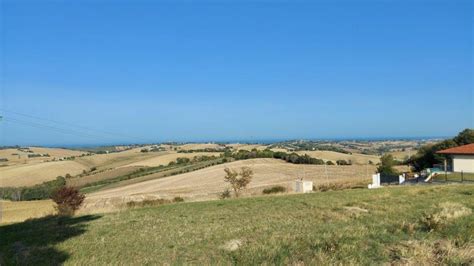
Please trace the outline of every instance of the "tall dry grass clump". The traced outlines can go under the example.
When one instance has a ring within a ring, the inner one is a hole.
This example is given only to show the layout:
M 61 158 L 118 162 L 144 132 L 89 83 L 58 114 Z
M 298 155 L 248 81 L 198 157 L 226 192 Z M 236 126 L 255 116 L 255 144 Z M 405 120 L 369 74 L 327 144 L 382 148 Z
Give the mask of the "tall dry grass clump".
M 439 204 L 439 205 L 435 212 L 429 213 L 425 213 L 420 220 L 421 225 L 428 231 L 440 230 L 444 228 L 448 225 L 449 221 L 462 217 L 469 215 L 473 212 L 471 209 L 459 203 L 446 202 Z

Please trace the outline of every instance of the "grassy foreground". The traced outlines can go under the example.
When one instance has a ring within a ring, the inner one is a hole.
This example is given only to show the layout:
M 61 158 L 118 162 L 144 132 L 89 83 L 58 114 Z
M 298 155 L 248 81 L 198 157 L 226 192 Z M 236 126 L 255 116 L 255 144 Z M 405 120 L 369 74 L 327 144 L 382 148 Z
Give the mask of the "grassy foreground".
M 355 264 L 407 263 L 418 264 L 474 264 L 474 185 L 434 185 L 430 186 L 399 187 L 370 190 L 366 189 L 324 192 L 301 195 L 275 196 L 193 203 L 182 203 L 128 210 L 110 214 L 59 219 L 52 217 L 31 220 L 22 223 L 0 226 L 0 264 L 53 264 L 57 263 L 76 264 L 161 264 L 165 263 L 182 264 L 326 264 L 330 263 Z

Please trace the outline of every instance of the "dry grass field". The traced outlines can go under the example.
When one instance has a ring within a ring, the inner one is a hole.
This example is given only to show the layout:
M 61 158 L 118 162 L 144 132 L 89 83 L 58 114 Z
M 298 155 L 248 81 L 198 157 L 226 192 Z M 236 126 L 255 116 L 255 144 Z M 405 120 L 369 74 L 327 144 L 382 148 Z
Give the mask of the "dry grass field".
M 5 187 L 10 186 L 14 187 L 25 186 L 30 186 L 54 179 L 58 176 L 63 176 L 67 174 L 75 175 L 80 173 L 84 170 L 89 170 L 89 168 L 75 161 L 56 161 L 54 162 L 46 162 L 25 164 L 9 166 L 0 168 L 0 187 Z
M 404 151 L 396 151 L 388 152 L 396 159 L 402 161 L 411 156 L 417 153 L 416 152 L 416 151 L 411 150 L 408 150 Z
M 40 153 L 48 153 L 52 156 L 48 157 L 29 159 L 22 159 L 22 163 L 18 163 L 11 165 L 0 167 L 0 187 L 13 186 L 17 187 L 22 186 L 30 186 L 54 179 L 58 176 L 65 176 L 66 174 L 75 175 L 82 173 L 84 170 L 89 171 L 93 166 L 100 170 L 112 169 L 148 159 L 162 156 L 168 154 L 168 152 L 152 152 L 146 153 L 140 152 L 141 148 L 132 149 L 121 152 L 106 154 L 99 154 L 82 157 L 78 157 L 74 160 L 44 162 L 44 160 L 52 160 L 56 156 L 68 156 L 81 155 L 83 152 L 61 149 L 39 148 L 31 148 L 30 150 Z M 2 150 L 4 155 L 18 150 L 12 149 Z
M 173 161 L 174 161 L 178 158 L 189 158 L 191 159 L 197 156 L 214 156 L 218 157 L 221 153 L 211 152 L 207 152 L 185 153 L 181 153 L 171 152 L 167 154 L 166 154 L 139 161 L 126 165 L 125 167 L 137 166 L 141 166 L 152 167 L 162 165 L 166 165 Z
M 334 163 L 338 160 L 351 160 L 353 164 L 364 165 L 365 165 L 370 161 L 371 161 L 375 164 L 379 163 L 380 161 L 379 157 L 374 155 L 368 155 L 355 153 L 349 154 L 342 153 L 331 151 L 299 151 L 298 154 L 302 155 L 307 154 L 312 157 L 322 159 L 326 161 L 330 160 L 334 162 Z
M 54 204 L 51 200 L 40 200 L 38 201 L 19 201 L 15 202 L 9 201 L 0 201 L 0 223 L 8 223 L 21 222 L 27 219 L 41 217 L 55 213 Z
M 261 150 L 263 150 L 267 148 L 269 146 L 258 144 L 244 144 L 236 143 L 234 144 L 227 144 L 226 146 L 236 150 L 246 150 L 250 151 L 254 149 Z
M 29 150 L 33 152 L 30 153 L 16 149 L 4 149 L 0 150 L 0 158 L 4 158 L 8 159 L 8 162 L 2 162 L 1 165 L 15 165 L 20 164 L 35 163 L 57 159 L 65 157 L 75 156 L 79 156 L 88 152 L 58 148 L 31 147 L 30 147 Z M 40 157 L 28 158 L 28 154 L 49 154 L 51 157 Z
M 369 179 L 375 168 L 371 166 L 335 166 L 313 165 L 299 165 L 287 163 L 281 160 L 273 159 L 254 159 L 250 160 L 238 161 L 215 166 L 188 173 L 143 182 L 105 190 L 89 194 L 82 211 L 87 212 L 107 211 L 122 203 L 132 200 L 142 200 L 148 198 L 172 198 L 178 196 L 183 197 L 188 201 L 212 199 L 216 199 L 219 193 L 228 188 L 228 184 L 223 181 L 225 167 L 238 169 L 244 166 L 250 167 L 254 172 L 254 177 L 247 190 L 246 194 L 261 194 L 261 189 L 274 185 L 279 185 L 287 187 L 288 191 L 292 191 L 294 182 L 298 177 L 313 181 L 315 185 L 330 182 L 364 181 Z
M 223 149 L 224 147 L 218 144 L 212 143 L 189 143 L 191 144 L 187 144 L 176 146 L 179 150 L 192 150 L 209 149 Z
M 13 186 L 17 187 L 22 186 L 30 186 L 54 179 L 58 176 L 65 176 L 66 174 L 75 175 L 82 173 L 84 170 L 89 171 L 93 166 L 100 170 L 116 169 L 124 167 L 128 169 L 131 167 L 141 167 L 166 165 L 180 157 L 192 158 L 196 156 L 205 155 L 210 156 L 212 155 L 219 156 L 219 153 L 178 153 L 174 151 L 151 152 L 145 153 L 141 151 L 142 147 L 108 154 L 98 154 L 82 157 L 76 157 L 75 160 L 43 162 L 46 160 L 51 160 L 57 156 L 65 157 L 70 156 L 81 155 L 83 152 L 61 149 L 39 148 L 30 148 L 30 150 L 39 153 L 49 153 L 52 157 L 47 157 L 30 159 L 26 159 L 26 152 L 20 164 L 18 160 L 13 164 L 0 167 L 0 187 Z M 114 172 L 105 173 L 84 177 L 85 180 L 94 179 L 104 179 L 103 175 L 108 176 Z M 20 152 L 15 149 L 6 149 L 1 151 L 5 156 L 12 153 Z M 128 170 L 117 170 L 121 173 Z
M 53 157 L 57 158 L 62 157 L 79 156 L 83 154 L 87 154 L 88 152 L 83 151 L 73 150 L 61 148 L 54 148 L 34 147 L 30 147 L 30 151 L 31 150 L 35 153 L 48 154 L 52 157 Z
M 144 153 L 139 151 L 143 148 L 136 148 L 128 150 L 125 151 L 106 154 L 95 154 L 95 155 L 78 158 L 77 157 L 75 161 L 90 167 L 96 167 L 99 169 L 103 169 L 114 168 L 124 166 L 143 160 L 154 157 L 163 155 L 169 152 L 152 152 Z
M 80 177 L 76 177 L 72 178 L 66 180 L 68 186 L 81 187 L 87 184 L 101 181 L 106 180 L 131 173 L 139 169 L 141 167 L 129 166 L 127 167 L 121 167 L 107 170 L 92 174 Z
M 77 157 L 72 161 L 44 162 L 49 159 L 81 155 L 85 152 L 58 148 L 50 148 L 32 147 L 29 149 L 35 153 L 48 153 L 52 157 L 27 158 L 27 153 L 12 149 L 0 150 L 0 157 L 11 158 L 10 165 L 6 165 L 0 168 L 0 186 L 29 186 L 52 180 L 58 176 L 68 174 L 75 175 L 95 167 L 99 170 L 103 170 L 134 167 L 152 167 L 162 165 L 166 165 L 180 157 L 192 158 L 196 156 L 207 155 L 205 156 L 219 155 L 219 153 L 199 152 L 201 153 L 179 153 L 173 151 L 174 147 L 184 150 L 189 150 L 211 148 L 218 148 L 223 147 L 217 144 L 207 143 L 202 144 L 196 143 L 170 147 L 169 151 L 155 152 L 141 152 L 142 147 L 106 154 L 98 154 L 82 157 Z M 380 160 L 375 156 L 359 154 L 346 154 L 329 151 L 302 151 L 298 154 L 307 154 L 313 157 L 335 161 L 340 159 L 351 160 L 354 164 L 365 165 L 370 160 L 376 163 Z M 235 144 L 229 144 L 228 146 L 236 150 L 241 150 L 264 149 L 268 146 L 263 145 Z M 91 180 L 101 180 L 110 176 L 113 172 L 106 172 L 91 176 L 84 177 L 84 182 L 74 181 L 81 183 L 88 182 Z M 13 155 L 11 154 L 20 154 L 19 159 Z M 121 173 L 129 170 L 116 170 Z

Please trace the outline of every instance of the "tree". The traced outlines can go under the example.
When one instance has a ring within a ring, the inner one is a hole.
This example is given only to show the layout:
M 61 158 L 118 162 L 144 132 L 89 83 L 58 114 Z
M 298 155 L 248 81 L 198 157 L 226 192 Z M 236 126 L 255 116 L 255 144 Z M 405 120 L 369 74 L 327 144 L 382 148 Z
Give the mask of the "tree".
M 224 169 L 226 176 L 224 177 L 224 181 L 229 183 L 236 197 L 239 197 L 240 193 L 240 191 L 246 188 L 247 186 L 251 181 L 253 177 L 253 170 L 248 167 L 242 167 L 240 172 L 235 171 L 237 170 L 226 168 Z
M 456 136 L 452 139 L 448 139 L 436 144 L 432 145 L 425 145 L 421 147 L 415 155 L 410 158 L 407 162 L 413 165 L 415 169 L 419 171 L 423 169 L 431 167 L 435 164 L 443 162 L 444 159 L 448 159 L 446 155 L 438 154 L 436 152 L 441 150 L 459 146 L 474 143 L 474 129 L 466 129 L 462 131 Z
M 392 155 L 390 154 L 384 154 L 381 158 L 381 163 L 377 169 L 377 172 L 381 173 L 379 174 L 394 175 L 399 173 L 392 167 L 396 164 L 396 163 Z
M 456 144 L 460 146 L 463 145 L 474 143 L 474 129 L 466 129 L 462 131 L 452 140 L 456 143 Z
M 349 162 L 348 162 L 345 160 L 340 159 L 342 160 L 337 160 L 336 163 L 338 165 L 350 165 Z
M 72 216 L 79 208 L 82 204 L 85 198 L 85 195 L 79 192 L 76 188 L 72 187 L 63 186 L 52 193 L 51 198 L 57 205 L 56 208 L 60 216 Z

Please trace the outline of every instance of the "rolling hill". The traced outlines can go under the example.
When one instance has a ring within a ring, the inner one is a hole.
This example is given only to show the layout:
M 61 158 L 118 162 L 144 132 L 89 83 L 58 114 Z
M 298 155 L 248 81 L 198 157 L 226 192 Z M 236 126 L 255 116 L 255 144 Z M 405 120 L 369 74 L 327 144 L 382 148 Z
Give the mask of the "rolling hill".
M 335 166 L 313 165 L 299 165 L 287 163 L 281 160 L 273 159 L 252 159 L 222 164 L 191 172 L 142 182 L 96 192 L 89 194 L 84 207 L 84 212 L 109 211 L 124 202 L 132 200 L 142 200 L 146 198 L 166 198 L 170 199 L 177 196 L 183 197 L 187 200 L 197 200 L 216 199 L 223 190 L 229 187 L 224 181 L 224 168 L 228 167 L 235 169 L 246 166 L 251 168 L 254 172 L 254 177 L 246 194 L 260 194 L 263 188 L 275 185 L 285 186 L 289 191 L 293 190 L 294 182 L 298 177 L 313 181 L 315 185 L 330 182 L 357 182 L 369 180 L 374 168 L 370 166 Z

